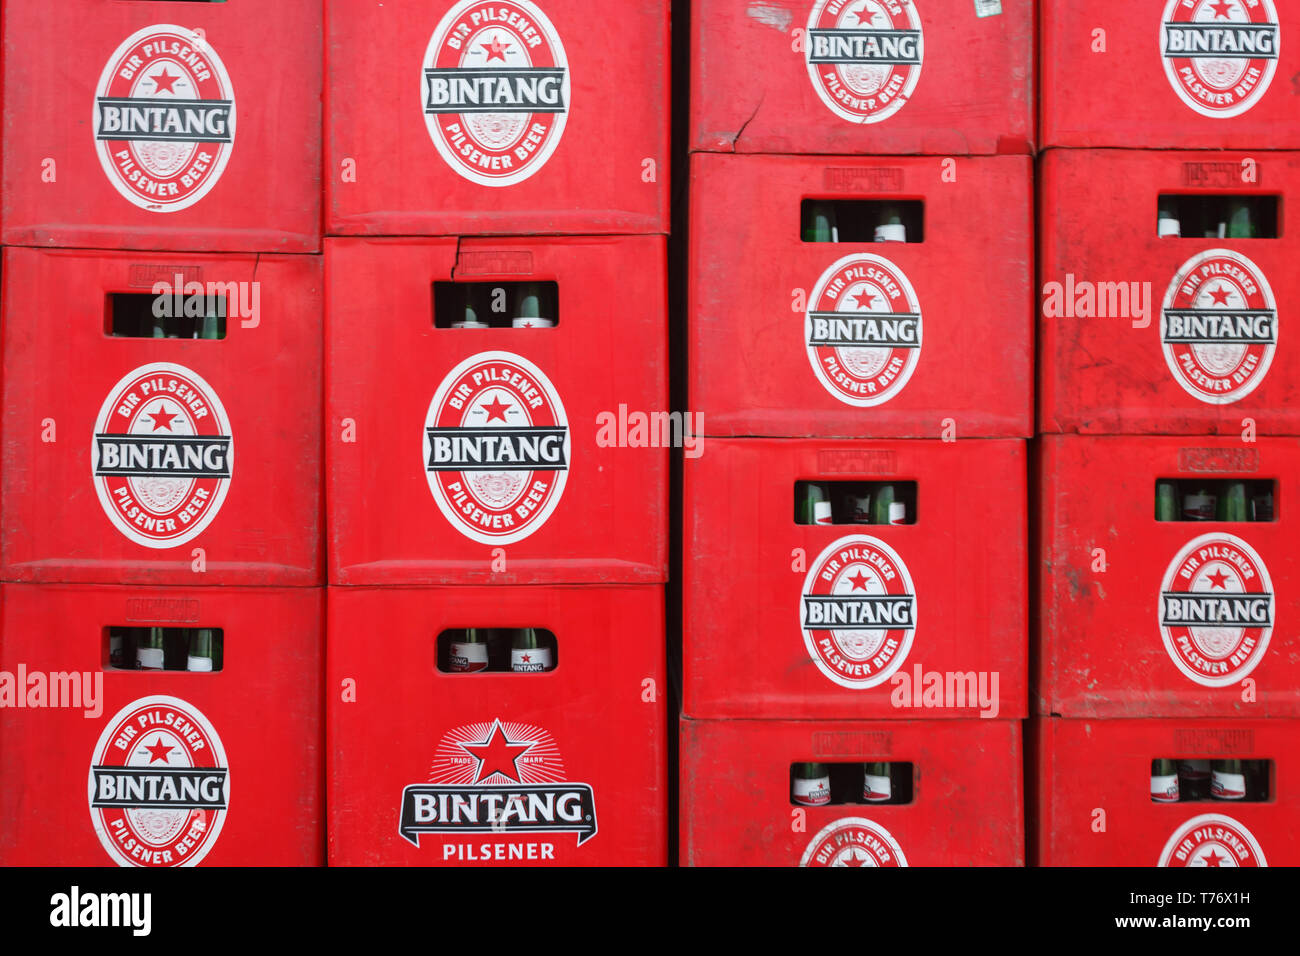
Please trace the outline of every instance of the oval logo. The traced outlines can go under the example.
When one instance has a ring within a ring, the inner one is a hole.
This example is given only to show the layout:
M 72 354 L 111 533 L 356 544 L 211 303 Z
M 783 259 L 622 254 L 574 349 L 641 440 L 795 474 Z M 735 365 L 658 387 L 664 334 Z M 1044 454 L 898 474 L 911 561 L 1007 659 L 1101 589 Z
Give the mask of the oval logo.
M 94 484 L 102 507 L 119 531 L 137 544 L 159 549 L 176 547 L 197 537 L 215 518 L 227 494 L 233 469 L 233 439 L 226 413 L 215 391 L 194 371 L 173 363 L 152 363 L 130 372 L 111 389 L 96 419 L 91 458 Z
M 107 853 L 121 866 L 193 866 L 205 858 L 220 834 L 229 803 L 229 771 L 222 742 L 209 721 L 196 707 L 178 698 L 160 695 L 141 698 L 127 705 L 108 721 L 95 747 L 88 782 L 90 810 L 95 832 Z
M 1181 267 L 1168 288 L 1161 309 L 1161 338 L 1165 361 L 1178 384 L 1191 395 L 1204 403 L 1222 405 L 1239 401 L 1259 386 L 1268 370 L 1278 341 L 1278 317 L 1274 297 L 1263 271 L 1244 255 L 1227 249 L 1211 249 L 1196 255 Z
M 1216 531 L 1190 540 L 1168 566 L 1161 585 L 1160 606 L 1160 628 L 1166 652 L 1186 677 L 1205 687 L 1231 686 L 1247 676 L 1258 664 L 1267 649 L 1274 623 L 1274 597 L 1268 572 L 1259 556 L 1243 539 Z
M 808 20 L 805 57 L 810 80 L 823 103 L 840 118 L 854 123 L 877 123 L 897 112 L 911 96 L 919 78 L 923 59 L 923 34 L 919 16 L 912 0 L 817 0 Z
M 916 598 L 908 569 L 895 552 L 882 540 L 866 535 L 853 535 L 839 539 L 824 550 L 810 567 L 802 589 L 800 625 L 808 653 L 825 676 L 845 688 L 860 689 L 875 687 L 888 679 L 903 663 L 910 649 L 916 625 Z
M 1267 863 L 1259 845 L 1249 830 L 1239 822 L 1225 815 L 1210 813 L 1191 818 L 1176 830 L 1165 845 L 1158 863 L 1159 867 L 1265 867 Z
M 819 831 L 808 844 L 799 865 L 805 867 L 908 867 L 905 855 L 888 830 L 873 821 L 858 817 L 849 817 L 836 820 Z
M 508 186 L 521 182 L 542 168 L 556 148 L 563 133 L 571 100 L 570 77 L 565 50 L 552 24 L 538 6 L 528 0 L 461 0 L 441 19 L 427 47 L 422 65 L 421 92 L 426 126 L 436 148 L 448 164 L 463 177 L 485 186 Z
M 824 272 L 813 289 L 805 316 L 804 343 L 810 364 L 822 385 L 832 396 L 849 405 L 867 407 L 882 404 L 901 392 L 918 364 L 922 343 L 922 320 L 919 301 L 905 274 L 889 260 L 875 254 L 856 254 L 841 258 Z
M 1214 118 L 1234 117 L 1248 111 L 1266 92 L 1275 72 L 1280 48 L 1280 26 L 1272 0 L 1168 0 L 1161 25 L 1160 51 L 1166 76 L 1181 100 L 1197 113 Z
M 233 88 L 221 58 L 200 34 L 183 27 L 166 24 L 146 27 L 129 36 L 111 55 L 96 86 L 93 126 L 97 152 L 103 170 L 119 193 L 141 209 L 165 213 L 185 209 L 202 199 L 220 179 L 233 149 L 236 110 Z
M 570 457 L 570 435 L 563 406 L 549 379 L 530 361 L 510 352 L 494 351 L 472 355 L 449 372 L 437 390 L 427 412 L 423 440 L 424 463 L 431 492 L 447 520 L 465 536 L 484 544 L 507 544 L 522 540 L 541 528 L 558 503 L 564 488 Z

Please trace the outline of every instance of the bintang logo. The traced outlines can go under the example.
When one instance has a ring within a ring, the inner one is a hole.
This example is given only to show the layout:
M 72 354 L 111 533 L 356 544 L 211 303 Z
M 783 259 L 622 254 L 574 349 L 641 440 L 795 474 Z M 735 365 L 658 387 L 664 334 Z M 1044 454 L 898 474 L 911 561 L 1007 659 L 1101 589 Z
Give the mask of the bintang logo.
M 119 711 L 105 726 L 94 751 L 88 782 L 88 794 L 93 825 L 103 847 L 120 866 L 194 866 L 210 851 L 221 831 L 229 801 L 230 780 L 222 741 L 204 715 L 194 706 L 171 696 L 152 696 L 136 700 Z
M 827 107 L 844 120 L 863 124 L 883 121 L 898 111 L 911 96 L 919 78 L 923 56 L 923 37 L 920 19 L 912 0 L 817 0 L 808 21 L 806 47 L 807 69 L 815 90 Z
M 916 624 L 916 599 L 910 575 L 903 562 L 885 542 L 870 536 L 856 535 L 839 539 L 823 551 L 809 569 L 803 585 L 800 624 L 807 651 L 824 675 L 841 686 L 856 689 L 873 687 L 885 681 L 902 665 L 910 649 Z
M 231 82 L 218 55 L 197 32 L 173 25 L 153 25 L 133 33 L 112 53 L 96 88 L 93 123 L 97 151 L 103 170 L 120 194 L 139 207 L 154 212 L 172 212 L 192 206 L 217 183 L 229 159 L 235 136 L 235 100 Z
M 1165 72 L 1175 91 L 1187 106 L 1204 116 L 1224 118 L 1240 115 L 1256 104 L 1268 88 L 1277 65 L 1280 46 L 1280 26 L 1272 0 L 1168 0 L 1161 25 L 1160 50 Z
M 1189 820 L 1176 830 L 1164 847 L 1157 866 L 1164 867 L 1263 867 L 1267 865 L 1263 852 L 1250 831 L 1238 821 L 1220 814 L 1204 814 Z
M 485 544 L 506 544 L 523 540 L 541 527 L 559 502 L 569 465 L 570 438 L 564 409 L 549 380 L 534 364 L 510 352 L 483 352 L 465 359 L 444 378 L 431 403 L 426 417 L 423 445 L 425 467 L 431 491 L 447 519 L 466 536 Z
M 97 417 L 92 448 L 92 474 L 101 505 L 118 530 L 135 543 L 157 549 L 176 547 L 197 537 L 215 518 L 225 498 L 233 469 L 233 435 L 223 407 L 213 388 L 189 368 L 169 363 L 152 363 L 130 372 L 111 389 Z
M 461 0 L 443 17 L 433 34 L 424 56 L 421 89 L 426 125 L 433 142 L 445 161 L 463 177 L 485 186 L 509 186 L 527 179 L 543 166 L 557 146 L 564 129 L 570 104 L 570 76 L 561 40 L 541 8 L 526 0 Z
M 493 834 L 513 837 L 552 833 L 576 833 L 579 847 L 598 833 L 592 786 L 567 781 L 563 760 L 552 736 L 540 726 L 496 720 L 457 727 L 444 735 L 437 748 L 427 784 L 412 784 L 403 789 L 399 828 L 402 837 L 418 847 L 421 834 Z M 554 843 L 457 844 L 443 843 L 443 860 L 477 860 L 554 859 Z
M 1182 265 L 1165 294 L 1161 317 L 1161 339 L 1166 363 L 1180 386 L 1198 400 L 1210 404 L 1231 404 L 1247 396 L 1263 381 L 1273 358 L 1278 336 L 1278 317 L 1274 297 L 1263 271 L 1245 255 L 1226 249 L 1211 249 L 1197 255 Z
M 858 817 L 848 817 L 832 822 L 816 834 L 809 843 L 800 862 L 800 866 L 833 867 L 904 867 L 908 865 L 905 855 L 888 830 L 873 821 Z
M 1238 683 L 1258 665 L 1268 646 L 1274 622 L 1274 598 L 1268 572 L 1259 556 L 1244 540 L 1225 533 L 1209 533 L 1190 541 L 1171 562 L 1162 581 L 1160 600 L 1160 625 L 1164 645 L 1171 659 L 1188 678 L 1203 686 L 1222 687 Z
M 865 408 L 886 402 L 903 389 L 918 363 L 922 345 L 922 320 L 919 302 L 909 280 L 897 266 L 877 254 L 856 254 L 839 259 L 822 274 L 811 294 L 805 318 L 805 347 L 813 370 L 828 393 L 846 404 Z

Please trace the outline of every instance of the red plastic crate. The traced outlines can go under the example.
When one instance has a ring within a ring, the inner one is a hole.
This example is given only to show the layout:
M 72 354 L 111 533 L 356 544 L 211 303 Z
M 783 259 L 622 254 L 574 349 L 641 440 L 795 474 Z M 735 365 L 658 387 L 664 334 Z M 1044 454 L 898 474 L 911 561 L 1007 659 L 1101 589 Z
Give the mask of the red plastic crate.
M 1041 232 L 1040 427 L 1044 432 L 1237 434 L 1248 416 L 1267 434 L 1300 434 L 1300 358 L 1286 344 L 1287 305 L 1300 297 L 1300 282 L 1294 268 L 1300 240 L 1284 227 L 1288 201 L 1300 194 L 1300 153 L 1207 153 L 1098 150 L 1052 150 L 1043 158 L 1041 214 L 1050 227 Z M 1235 195 L 1278 198 L 1278 238 L 1160 238 L 1156 232 L 1159 195 Z M 1223 323 L 1180 336 L 1179 321 L 1224 308 L 1248 312 L 1254 319 L 1244 342 L 1224 344 L 1242 330 Z M 1149 283 L 1150 309 L 1134 307 L 1135 298 L 1144 301 Z
M 331 865 L 665 865 L 667 858 L 667 771 L 662 588 L 536 587 L 507 588 L 416 589 L 330 588 L 327 686 L 329 855 Z M 436 638 L 447 628 L 480 627 L 543 627 L 556 635 L 555 669 L 544 673 L 447 673 L 437 670 Z M 516 796 L 529 802 L 518 814 L 508 810 Z M 352 703 L 339 689 L 353 688 Z
M 841 0 L 780 0 L 745 4 L 724 0 L 697 0 L 692 7 L 692 90 L 690 143 L 693 150 L 757 153 L 922 153 L 954 155 L 1030 152 L 1034 141 L 1034 5 L 988 0 L 870 0 L 861 6 Z
M 1265 439 L 1249 444 L 1226 438 L 1044 436 L 1041 442 L 1040 480 L 1041 496 L 1039 590 L 1041 596 L 1037 712 L 1072 717 L 1299 716 L 1300 661 L 1290 651 L 1296 602 L 1286 586 L 1297 573 L 1291 507 L 1300 460 L 1300 442 L 1294 439 Z M 1275 522 L 1155 521 L 1156 479 L 1217 479 L 1275 480 Z M 1268 610 L 1270 625 L 1227 629 L 1165 625 L 1163 594 L 1249 593 Z
M 1299 802 L 1294 786 L 1300 724 L 1291 720 L 1136 719 L 1128 720 L 1044 719 L 1031 720 L 1027 745 L 1031 754 L 1028 773 L 1036 777 L 1034 818 L 1035 863 L 1042 866 L 1241 867 L 1270 865 L 1295 866 L 1300 860 L 1300 840 L 1294 825 Z M 1211 800 L 1165 803 L 1150 799 L 1151 760 L 1161 758 L 1216 759 L 1224 757 L 1271 760 L 1273 777 L 1267 802 Z
M 3 254 L 4 430 L 0 571 L 8 581 L 97 583 L 307 585 L 324 583 L 321 537 L 321 259 L 307 256 L 200 255 L 7 248 Z M 178 312 L 213 295 L 229 300 L 225 338 L 214 342 L 110 336 L 110 296 L 121 293 L 152 296 L 157 282 L 172 289 L 154 298 L 153 307 Z M 128 458 L 127 443 L 142 447 L 145 461 Z M 202 460 L 192 460 L 187 450 L 197 444 Z
M 406 0 L 336 0 L 328 5 L 326 64 L 326 221 L 329 234 L 437 235 L 575 233 L 664 233 L 668 232 L 669 126 L 669 4 L 661 1 L 628 5 L 607 17 L 580 0 L 471 0 L 433 5 Z M 502 113 L 448 111 L 484 103 L 512 108 Z
M 1064 0 L 1041 0 L 1041 142 L 1046 146 L 1219 149 L 1228 148 L 1295 148 L 1300 146 L 1300 125 L 1294 105 L 1294 78 L 1300 67 L 1293 30 L 1297 24 L 1294 6 L 1287 0 L 1169 0 L 1138 4 L 1123 0 L 1095 0 L 1084 5 Z M 1211 52 L 1226 48 L 1255 52 L 1244 57 L 1178 56 L 1185 50 Z
M 323 865 L 325 844 L 322 742 L 323 589 L 224 588 L 204 589 L 4 584 L 0 669 L 25 688 L 24 708 L 8 702 L 0 712 L 0 813 L 9 823 L 0 834 L 0 866 L 191 865 Z M 223 629 L 224 667 L 213 672 L 117 670 L 109 667 L 107 627 L 209 627 Z M 184 807 L 185 790 L 169 793 L 165 782 L 145 783 L 144 800 L 124 803 L 121 767 L 168 768 L 182 789 L 187 767 L 202 777 L 194 807 Z M 61 707 L 32 708 L 38 686 L 52 703 L 57 685 Z M 97 684 L 93 702 L 79 696 Z
M 4 115 L 10 120 L 4 140 L 2 237 L 5 244 L 222 251 L 299 252 L 320 249 L 322 6 L 320 0 L 286 0 L 272 4 L 240 0 L 202 6 L 190 2 L 106 3 L 95 0 L 10 0 L 4 12 Z M 61 55 L 52 59 L 49 44 L 57 44 Z
M 599 416 L 667 409 L 667 381 L 664 242 L 659 236 L 541 239 L 399 240 L 332 239 L 325 243 L 329 297 L 328 366 L 330 581 L 339 584 L 415 584 L 648 583 L 666 580 L 667 447 L 608 447 Z M 505 425 L 564 431 L 567 452 L 553 471 L 506 471 L 514 482 L 501 494 L 482 490 L 462 471 L 431 467 L 428 428 L 471 428 L 477 408 L 489 405 L 485 427 L 503 402 Z M 452 279 L 471 282 L 555 281 L 558 287 L 559 321 L 550 329 L 436 329 L 431 285 Z M 496 387 L 511 377 L 524 384 Z
M 689 866 L 1023 866 L 1025 861 L 1020 723 L 1006 720 L 873 722 L 867 721 L 681 720 L 681 864 Z M 903 804 L 847 804 L 801 807 L 791 803 L 789 771 L 792 762 L 861 763 L 878 760 L 912 763 L 912 803 Z
M 701 413 L 707 435 L 890 437 L 937 437 L 950 422 L 958 437 L 1012 437 L 1032 434 L 1033 343 L 1031 162 L 1023 156 L 957 160 L 955 182 L 943 182 L 940 160 L 915 158 L 731 157 L 697 154 L 692 161 L 690 408 Z M 830 199 L 919 199 L 923 204 L 924 238 L 920 243 L 802 243 L 799 207 L 807 197 Z M 829 347 L 817 322 L 839 312 L 858 316 L 868 313 L 918 315 L 914 334 L 900 335 L 896 348 Z M 755 269 L 754 263 L 782 263 L 779 269 Z
M 1025 715 L 1027 708 L 1025 444 L 1017 440 L 944 443 L 939 441 L 835 442 L 804 440 L 708 439 L 699 458 L 685 462 L 685 534 L 683 582 L 683 713 L 705 718 L 972 718 L 982 712 L 1006 719 Z M 797 480 L 916 481 L 916 523 L 903 525 L 801 525 L 794 522 L 794 487 Z M 880 603 L 898 602 L 907 610 L 892 612 L 900 623 L 888 629 L 831 629 L 807 626 L 809 607 L 825 596 L 860 591 Z M 941 703 L 925 689 L 933 686 L 936 673 L 945 688 Z M 977 704 L 982 686 L 987 705 Z

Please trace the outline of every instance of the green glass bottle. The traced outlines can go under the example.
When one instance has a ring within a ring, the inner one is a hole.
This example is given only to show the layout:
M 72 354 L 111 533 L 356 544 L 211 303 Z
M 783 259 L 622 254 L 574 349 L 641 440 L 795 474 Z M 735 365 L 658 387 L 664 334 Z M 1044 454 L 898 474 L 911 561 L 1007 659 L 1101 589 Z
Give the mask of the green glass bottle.
M 194 672 L 209 672 L 214 670 L 214 651 L 215 635 L 213 629 L 203 628 L 191 630 L 187 658 L 187 670 Z
M 804 242 L 838 242 L 838 234 L 833 207 L 829 203 L 812 201 L 804 204 L 805 217 L 802 229 L 802 238 Z
M 886 205 L 882 208 L 879 221 L 874 230 L 874 242 L 906 242 L 906 228 L 903 222 L 900 210 L 895 205 Z
M 821 806 L 830 803 L 831 797 L 829 770 L 825 764 L 807 762 L 793 764 L 792 801 L 797 804 L 807 806 Z
M 491 327 L 486 320 L 487 313 L 481 307 L 480 297 L 474 287 L 469 285 L 463 285 L 461 289 L 463 304 L 462 318 L 451 323 L 451 327 L 455 329 L 486 329 Z
M 457 640 L 450 641 L 449 654 L 449 671 L 457 673 L 470 673 L 486 671 L 489 664 L 487 635 L 482 629 L 470 628 L 464 630 Z
M 1177 763 L 1172 759 L 1156 759 L 1152 761 L 1150 787 L 1150 794 L 1152 802 L 1169 803 L 1178 802 L 1180 798 L 1180 789 Z
M 1217 521 L 1241 522 L 1249 521 L 1251 504 L 1248 498 L 1245 481 L 1227 481 L 1222 489 L 1217 502 Z
M 1257 226 L 1253 215 L 1252 202 L 1248 199 L 1237 199 L 1230 204 L 1226 228 L 1226 238 L 1254 238 L 1257 234 Z
M 1178 520 L 1178 514 L 1177 491 L 1174 482 L 1167 480 L 1159 480 L 1156 487 L 1155 519 L 1162 522 Z
M 1242 760 L 1238 759 L 1213 760 L 1210 787 L 1210 796 L 1218 800 L 1243 800 L 1246 795 L 1245 773 Z
M 136 652 L 136 668 L 147 670 L 161 670 L 165 668 L 165 630 L 160 627 L 152 627 L 144 630 L 137 641 Z
M 511 671 L 518 673 L 531 673 L 549 671 L 554 667 L 551 649 L 543 642 L 534 628 L 514 629 L 511 644 Z
M 885 803 L 892 802 L 893 796 L 891 765 L 887 762 L 869 762 L 864 765 L 864 779 L 862 795 L 862 801 L 869 803 Z
M 796 523 L 803 524 L 830 525 L 834 523 L 828 492 L 824 484 L 816 482 L 801 482 L 802 492 L 797 504 L 796 515 Z
M 542 287 L 535 283 L 522 283 L 517 287 L 516 292 L 518 302 L 512 322 L 513 328 L 549 328 L 555 325 L 553 318 L 542 315 Z
M 872 524 L 900 525 L 908 523 L 908 510 L 900 486 L 886 483 L 877 486 L 872 497 Z

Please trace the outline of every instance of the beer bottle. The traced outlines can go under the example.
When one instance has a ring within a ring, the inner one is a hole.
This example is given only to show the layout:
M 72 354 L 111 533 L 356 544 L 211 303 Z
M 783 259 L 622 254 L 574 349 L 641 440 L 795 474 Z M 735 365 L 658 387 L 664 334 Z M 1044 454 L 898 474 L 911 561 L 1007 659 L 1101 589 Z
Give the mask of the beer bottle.
M 886 762 L 871 762 L 864 764 L 864 780 L 862 798 L 864 802 L 873 803 L 886 803 L 891 802 L 893 797 L 892 786 L 891 765 Z
M 555 323 L 552 318 L 541 316 L 541 287 L 534 283 L 524 283 L 519 285 L 517 292 L 519 298 L 515 316 L 512 320 L 512 327 L 517 328 L 548 328 L 553 327 Z
M 1162 480 L 1157 482 L 1156 489 L 1156 499 L 1155 520 L 1160 521 L 1177 521 L 1178 517 L 1176 488 L 1172 481 Z
M 877 487 L 872 502 L 872 523 L 879 524 L 899 525 L 907 523 L 907 506 L 902 497 L 901 490 L 897 485 L 885 483 Z
M 825 486 L 817 482 L 804 482 L 802 497 L 800 498 L 797 519 L 798 523 L 804 524 L 829 525 L 833 524 L 832 510 Z
M 1257 234 L 1256 225 L 1252 214 L 1251 201 L 1245 198 L 1234 200 L 1229 206 L 1226 228 L 1226 238 L 1254 238 Z
M 869 492 L 864 490 L 861 494 L 849 489 L 843 496 L 842 512 L 844 516 L 844 523 L 855 524 L 868 524 L 872 523 L 871 506 L 871 496 Z
M 874 242 L 880 242 L 894 241 L 901 242 L 906 242 L 906 229 L 899 210 L 896 206 L 886 205 L 882 210 L 879 224 L 874 229 Z
M 160 627 L 152 627 L 147 629 L 147 633 L 141 635 L 136 648 L 136 665 L 138 669 L 155 670 L 161 670 L 165 668 L 165 636 L 164 629 Z
M 476 306 L 476 297 L 469 285 L 462 286 L 462 296 L 464 300 L 464 310 L 462 319 L 451 322 L 451 327 L 457 329 L 486 329 L 490 327 L 486 320 L 486 311 L 481 317 Z
M 1273 487 L 1271 481 L 1261 481 L 1255 483 L 1255 489 L 1252 499 L 1252 517 L 1255 522 L 1270 522 L 1274 520 L 1273 496 Z
M 154 314 L 152 318 L 152 337 L 156 339 L 169 337 L 167 331 L 165 318 Z
M 1211 777 L 1210 794 L 1213 798 L 1221 800 L 1240 800 L 1245 798 L 1246 790 L 1243 761 L 1239 759 L 1213 760 Z
M 1227 481 L 1217 503 L 1217 520 L 1221 521 L 1242 522 L 1250 520 L 1250 515 L 1245 483 L 1241 481 Z
M 1150 787 L 1151 801 L 1165 803 L 1178 802 L 1180 798 L 1180 793 L 1178 771 L 1175 761 L 1171 759 L 1156 759 L 1152 761 Z
M 219 338 L 219 329 L 220 311 L 215 308 L 209 308 L 200 322 L 196 324 L 194 338 L 208 340 L 215 340 Z
M 1216 497 L 1212 488 L 1205 482 L 1198 483 L 1187 483 L 1184 488 L 1183 501 L 1183 521 L 1205 521 L 1214 520 L 1216 515 Z
M 554 667 L 551 650 L 540 641 L 536 629 L 527 628 L 514 630 L 511 645 L 511 671 L 518 673 L 528 673 L 548 671 Z
M 1161 197 L 1158 206 L 1158 218 L 1157 227 L 1158 237 L 1181 237 L 1181 222 L 1178 216 L 1178 210 L 1176 202 L 1172 197 Z
M 1203 800 L 1208 798 L 1211 769 L 1209 759 L 1183 759 L 1178 762 L 1178 771 L 1180 786 L 1180 791 L 1184 800 Z
M 110 667 L 121 670 L 127 666 L 127 647 L 123 629 L 113 627 L 110 631 Z
M 831 797 L 830 779 L 828 768 L 824 763 L 794 763 L 792 787 L 792 798 L 794 803 L 806 806 L 820 806 L 830 803 Z
M 214 633 L 212 629 L 204 628 L 193 629 L 190 635 L 186 670 L 194 672 L 209 672 L 214 670 Z
M 485 633 L 481 629 L 470 628 L 464 630 L 459 640 L 450 641 L 449 654 L 449 671 L 457 673 L 470 673 L 488 670 L 488 644 Z
M 812 201 L 805 205 L 805 218 L 802 231 L 802 238 L 804 242 L 838 242 L 838 230 L 835 219 L 833 208 L 829 203 Z

